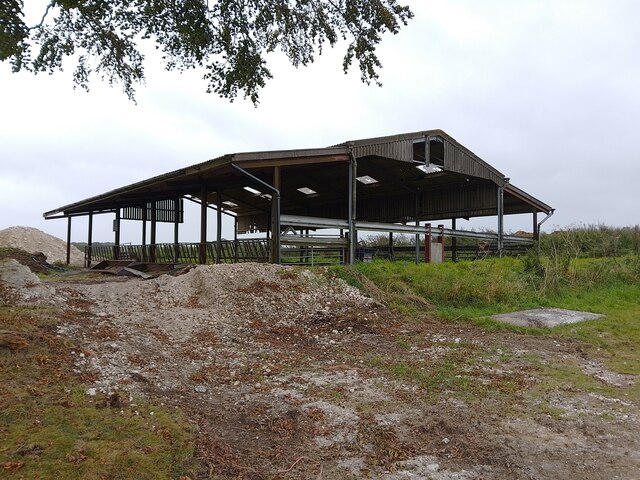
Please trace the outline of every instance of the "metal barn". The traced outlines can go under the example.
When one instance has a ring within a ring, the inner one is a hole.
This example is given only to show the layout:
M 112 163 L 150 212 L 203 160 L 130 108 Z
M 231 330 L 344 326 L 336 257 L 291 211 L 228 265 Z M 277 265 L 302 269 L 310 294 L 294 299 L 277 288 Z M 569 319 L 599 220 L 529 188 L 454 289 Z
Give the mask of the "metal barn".
M 126 186 L 43 213 L 46 219 L 67 218 L 67 244 L 71 239 L 72 218 L 88 215 L 86 263 L 109 259 L 133 259 L 146 262 L 207 263 L 262 261 L 277 263 L 309 263 L 309 259 L 351 263 L 358 257 L 358 232 L 386 232 L 392 244 L 394 232 L 416 235 L 416 260 L 432 258 L 431 240 L 446 236 L 456 238 L 483 238 L 492 240 L 499 255 L 509 243 L 537 240 L 540 226 L 554 211 L 550 206 L 511 184 L 507 177 L 440 129 L 350 141 L 323 148 L 241 153 L 228 154 Z M 200 204 L 199 243 L 178 243 L 179 229 L 184 220 L 184 201 Z M 93 215 L 114 215 L 114 247 L 99 248 L 92 243 Z M 532 214 L 532 236 L 527 238 L 504 235 L 503 215 Z M 496 234 L 483 234 L 455 229 L 456 219 L 496 216 Z M 121 220 L 135 220 L 141 223 L 140 245 L 120 245 L 120 227 Z M 160 221 L 174 224 L 174 242 L 161 244 L 156 242 L 156 226 Z M 223 215 L 233 218 L 234 239 L 222 239 Z M 218 238 L 207 239 L 207 223 L 216 221 Z M 432 228 L 431 223 L 440 220 L 451 220 L 452 229 Z M 538 223 L 538 212 L 546 216 Z M 242 238 L 252 232 L 252 238 Z

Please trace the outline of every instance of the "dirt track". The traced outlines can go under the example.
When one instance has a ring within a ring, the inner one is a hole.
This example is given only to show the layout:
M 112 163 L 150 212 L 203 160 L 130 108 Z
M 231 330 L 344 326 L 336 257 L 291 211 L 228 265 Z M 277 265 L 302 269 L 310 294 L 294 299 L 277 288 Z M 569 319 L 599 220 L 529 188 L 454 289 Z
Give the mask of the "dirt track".
M 183 409 L 197 428 L 197 458 L 191 478 L 279 478 L 480 479 L 637 478 L 640 470 L 640 431 L 637 407 L 621 397 L 588 394 L 563 388 L 533 396 L 539 373 L 529 359 L 532 354 L 548 364 L 576 365 L 605 384 L 624 385 L 637 380 L 608 372 L 594 359 L 586 358 L 580 344 L 506 333 L 488 333 L 471 326 L 447 325 L 426 317 L 418 321 L 401 319 L 380 304 L 338 280 L 322 274 L 272 265 L 249 264 L 199 267 L 185 275 L 145 281 L 86 276 L 49 284 L 23 287 L 22 294 L 38 288 L 37 301 L 62 305 L 66 312 L 58 334 L 81 339 L 85 349 L 77 354 L 76 368 L 93 376 L 88 393 L 98 398 L 115 390 L 148 397 Z

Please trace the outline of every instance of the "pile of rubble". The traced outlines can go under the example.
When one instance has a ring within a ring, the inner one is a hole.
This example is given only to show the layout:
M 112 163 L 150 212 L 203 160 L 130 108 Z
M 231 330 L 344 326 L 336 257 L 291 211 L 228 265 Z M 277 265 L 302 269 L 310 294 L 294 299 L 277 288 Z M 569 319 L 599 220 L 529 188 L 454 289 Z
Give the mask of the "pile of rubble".
M 54 236 L 48 234 L 36 228 L 20 226 L 13 226 L 0 231 L 0 247 L 11 247 L 18 248 L 30 253 L 42 253 L 50 264 L 57 263 L 66 263 L 67 246 L 66 242 Z M 79 249 L 72 245 L 70 255 L 70 261 L 71 265 L 82 266 L 84 262 L 84 254 Z

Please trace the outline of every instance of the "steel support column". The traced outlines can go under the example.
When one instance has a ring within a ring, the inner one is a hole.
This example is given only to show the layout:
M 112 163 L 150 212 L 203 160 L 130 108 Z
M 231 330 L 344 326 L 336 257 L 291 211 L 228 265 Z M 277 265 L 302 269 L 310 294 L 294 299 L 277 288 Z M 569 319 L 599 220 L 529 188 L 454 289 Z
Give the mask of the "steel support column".
M 114 248 L 113 246 L 114 258 L 115 260 L 119 260 L 120 254 L 120 235 L 121 213 L 121 209 L 116 207 L 115 213 L 115 217 L 113 229 L 114 231 Z
M 281 237 L 280 214 L 280 198 L 278 193 L 278 198 L 277 205 L 273 201 L 272 206 L 271 221 L 272 243 L 272 250 L 271 255 L 272 259 L 275 259 L 273 263 L 280 263 L 281 247 Z M 281 186 L 281 171 L 279 166 L 275 166 L 273 170 L 273 187 L 277 192 L 280 192 Z
M 457 237 L 453 236 L 451 239 L 451 247 L 452 261 L 456 262 L 458 261 L 457 250 Z M 451 222 L 452 230 L 456 230 L 456 218 L 453 218 Z
M 355 260 L 357 236 L 355 228 L 356 215 L 357 187 L 357 161 L 352 153 L 349 166 L 349 178 L 348 201 L 348 218 L 349 240 L 349 256 L 348 260 L 349 264 L 353 264 Z
M 174 200 L 174 263 L 178 263 L 179 259 L 179 233 L 180 197 L 175 197 Z
M 67 227 L 67 234 L 66 255 L 66 264 L 69 265 L 70 263 L 71 241 L 71 225 L 72 217 L 70 216 L 68 217 L 67 218 L 68 222 Z
M 238 247 L 239 249 L 238 234 L 238 217 L 234 217 L 234 259 L 235 263 L 238 263 L 239 259 L 239 254 Z
M 90 211 L 88 217 L 88 235 L 86 251 L 85 250 L 86 267 L 89 268 L 91 267 L 92 253 L 92 241 L 93 219 L 93 211 Z
M 503 248 L 504 226 L 504 188 L 500 186 L 497 189 L 497 211 L 498 221 L 497 244 L 498 256 L 501 257 L 503 256 Z
M 199 257 L 199 264 L 207 264 L 207 253 L 206 249 L 207 235 L 207 199 L 208 193 L 207 188 L 204 184 L 201 189 L 200 200 L 201 200 L 200 225 L 200 234 Z
M 418 264 L 420 263 L 420 235 L 416 233 L 415 238 L 415 263 Z M 419 221 L 419 196 L 417 192 L 415 195 L 415 227 L 419 227 L 420 222 Z
M 148 203 L 145 203 L 142 207 L 142 262 L 146 262 L 147 260 L 146 237 L 147 229 Z
M 537 217 L 537 210 L 535 210 L 531 213 L 533 213 L 533 239 L 538 242 L 539 238 L 538 224 Z
M 221 258 L 222 226 L 222 204 L 221 191 L 217 189 L 216 194 L 217 203 L 216 214 L 217 229 L 216 236 L 216 262 L 217 264 L 221 263 Z
M 151 204 L 151 220 L 150 243 L 150 262 L 156 262 L 156 245 L 157 223 L 157 204 L 155 200 Z

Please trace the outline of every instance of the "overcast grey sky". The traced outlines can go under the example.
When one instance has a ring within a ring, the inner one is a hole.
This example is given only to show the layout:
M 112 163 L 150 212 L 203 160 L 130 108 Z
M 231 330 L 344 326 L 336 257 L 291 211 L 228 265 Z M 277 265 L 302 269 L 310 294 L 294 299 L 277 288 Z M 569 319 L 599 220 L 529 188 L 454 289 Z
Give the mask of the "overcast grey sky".
M 637 142 L 640 123 L 640 1 L 544 0 L 429 1 L 407 0 L 417 16 L 396 36 L 386 36 L 380 48 L 382 89 L 361 84 L 356 69 L 345 75 L 341 71 L 342 47 L 326 52 L 309 68 L 294 69 L 277 55 L 270 60 L 274 78 L 262 92 L 258 109 L 242 99 L 232 103 L 206 93 L 201 72 L 167 73 L 149 57 L 146 86 L 138 87 L 137 106 L 127 100 L 118 87 L 111 88 L 94 78 L 89 93 L 71 88 L 71 70 L 51 76 L 10 73 L 9 65 L 0 65 L 0 229 L 15 225 L 34 226 L 64 239 L 66 221 L 44 221 L 41 213 L 142 179 L 232 152 L 326 146 L 347 140 L 419 130 L 441 128 L 512 179 L 512 183 L 558 209 L 544 229 L 548 230 L 573 224 L 603 223 L 618 226 L 640 224 L 640 166 Z M 111 240 L 110 215 L 96 222 L 95 240 Z M 531 229 L 530 215 L 506 219 L 507 230 Z M 73 241 L 86 240 L 86 222 L 74 220 Z M 139 242 L 137 227 L 126 226 L 123 241 Z M 196 240 L 185 231 L 180 240 Z M 473 222 L 459 228 L 478 226 Z

